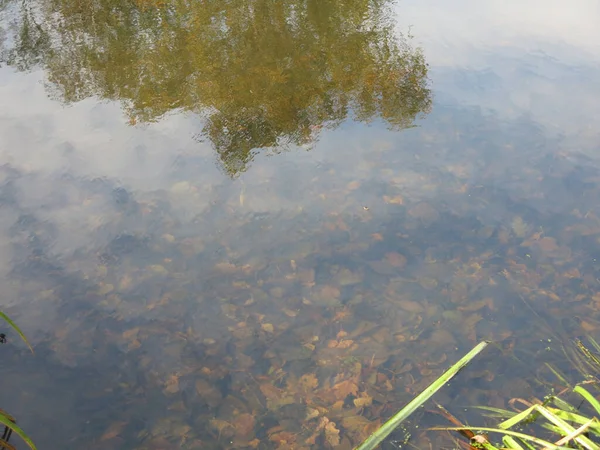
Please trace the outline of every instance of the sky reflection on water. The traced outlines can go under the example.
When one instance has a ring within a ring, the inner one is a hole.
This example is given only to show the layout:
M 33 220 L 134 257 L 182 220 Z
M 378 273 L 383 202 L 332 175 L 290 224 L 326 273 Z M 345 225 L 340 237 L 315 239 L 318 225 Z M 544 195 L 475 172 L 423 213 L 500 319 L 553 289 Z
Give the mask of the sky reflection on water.
M 305 419 L 313 409 L 336 424 L 342 446 L 356 443 L 379 417 L 386 417 L 480 338 L 512 343 L 535 362 L 552 332 L 567 337 L 597 332 L 600 243 L 598 132 L 600 85 L 600 33 L 593 20 L 600 15 L 597 2 L 581 0 L 576 5 L 554 2 L 504 3 L 408 1 L 394 6 L 400 31 L 412 30 L 411 46 L 422 45 L 434 102 L 431 112 L 416 121 L 417 127 L 397 131 L 377 117 L 368 123 L 343 119 L 335 129 L 322 128 L 311 148 L 292 142 L 283 153 L 260 151 L 242 172 L 231 178 L 212 142 L 196 138 L 207 120 L 202 115 L 176 110 L 157 122 L 132 124 L 121 104 L 93 96 L 67 106 L 49 96 L 48 72 L 37 68 L 22 73 L 7 65 L 0 68 L 0 230 L 3 309 L 17 320 L 37 348 L 34 357 L 14 338 L 4 348 L 2 407 L 12 412 L 43 448 L 286 448 L 287 432 L 297 437 L 292 448 L 321 448 L 332 434 L 314 435 L 318 421 Z M 526 381 L 527 367 L 515 372 L 495 355 L 485 358 L 440 399 L 464 405 L 479 402 L 500 406 L 513 395 L 528 395 L 539 387 Z M 485 382 L 485 369 L 495 374 L 494 383 Z M 540 315 L 534 321 L 525 301 Z M 342 396 L 340 382 L 350 393 Z

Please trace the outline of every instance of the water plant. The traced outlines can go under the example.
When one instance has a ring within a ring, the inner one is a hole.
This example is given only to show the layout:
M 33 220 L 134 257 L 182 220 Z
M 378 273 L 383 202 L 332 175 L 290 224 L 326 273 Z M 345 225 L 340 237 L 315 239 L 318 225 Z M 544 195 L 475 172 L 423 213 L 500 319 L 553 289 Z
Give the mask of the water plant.
M 488 427 L 464 425 L 441 405 L 437 405 L 438 411 L 455 426 L 449 427 L 434 427 L 429 430 L 458 432 L 467 442 L 461 440 L 462 447 L 469 449 L 502 450 L 573 449 L 600 450 L 600 403 L 597 398 L 600 393 L 600 345 L 592 337 L 588 337 L 589 348 L 579 339 L 574 340 L 571 345 L 563 345 L 563 351 L 572 368 L 574 368 L 583 380 L 572 386 L 567 380 L 567 376 L 546 362 L 546 366 L 563 388 L 558 392 L 547 395 L 543 400 L 537 399 L 530 401 L 522 399 L 513 399 L 508 403 L 512 406 L 519 404 L 526 405 L 522 411 L 513 411 L 485 406 L 477 406 L 483 416 L 501 420 L 496 426 Z M 373 450 L 394 430 L 429 399 L 487 346 L 489 342 L 481 342 L 372 434 L 354 450 Z M 590 391 L 596 390 L 596 396 Z
M 431 384 L 411 401 L 368 437 L 356 450 L 371 450 L 377 447 L 378 445 L 416 410 L 420 407 L 456 375 L 461 370 L 465 367 L 482 351 L 487 347 L 488 342 L 483 340 L 468 353 L 456 363 L 447 370 Z
M 14 432 L 25 441 L 32 450 L 36 450 L 36 446 L 28 436 L 15 422 L 14 418 L 4 411 L 0 409 L 0 424 L 5 425 L 5 430 L 0 440 L 0 448 L 7 449 L 15 449 L 13 445 L 8 443 L 8 439 L 10 438 L 12 432 Z M 12 329 L 16 331 L 21 338 L 28 346 L 32 353 L 34 353 L 33 348 L 22 331 L 4 312 L 0 311 L 0 316 L 5 322 L 9 324 Z

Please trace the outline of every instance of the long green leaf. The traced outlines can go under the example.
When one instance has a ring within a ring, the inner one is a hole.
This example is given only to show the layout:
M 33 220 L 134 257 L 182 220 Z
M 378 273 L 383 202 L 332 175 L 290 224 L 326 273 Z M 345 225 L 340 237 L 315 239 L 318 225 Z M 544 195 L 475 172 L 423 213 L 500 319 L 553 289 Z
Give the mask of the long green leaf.
M 522 433 L 510 430 L 506 430 L 494 428 L 487 428 L 477 427 L 476 429 L 479 431 L 499 433 L 516 437 L 520 438 L 520 439 L 533 442 L 539 445 L 542 445 L 550 449 L 555 450 L 573 450 L 568 447 L 558 446 L 552 443 L 539 438 Z M 469 430 L 465 427 L 433 427 L 428 430 L 449 431 L 456 431 Z
M 555 425 L 561 432 L 561 434 L 568 435 L 576 431 L 573 427 L 563 420 L 553 414 L 541 405 L 535 405 L 537 410 L 549 421 Z M 600 450 L 600 447 L 588 438 L 584 436 L 578 436 L 574 438 L 577 442 L 579 444 L 590 450 Z
M 525 440 L 522 440 L 521 438 L 520 443 L 528 449 L 526 450 L 536 450 L 536 448 L 531 444 Z M 506 436 L 504 437 L 508 437 L 510 436 Z
M 37 450 L 36 446 L 32 441 L 21 428 L 14 423 L 5 413 L 0 412 L 0 423 L 11 429 L 25 441 L 29 446 L 33 450 Z
M 593 422 L 598 420 L 596 418 L 592 418 L 585 424 L 575 430 L 574 430 L 569 434 L 563 437 L 563 438 L 556 442 L 559 445 L 563 445 L 561 444 L 567 443 L 572 440 L 575 440 L 577 436 L 579 436 L 585 432 Z
M 482 351 L 486 348 L 489 343 L 488 341 L 481 342 L 462 358 L 445 372 L 401 410 L 394 415 L 360 445 L 354 450 L 371 450 L 378 446 L 385 438 L 405 420 L 417 409 L 421 406 L 428 400 L 440 389 L 447 383 L 462 369 L 467 365 Z
M 600 359 L 589 350 L 583 343 L 580 339 L 576 339 L 575 342 L 576 346 L 585 358 L 586 361 L 595 373 L 598 373 L 600 370 Z
M 504 409 L 486 406 L 473 406 L 472 408 L 480 409 L 484 411 L 487 411 L 491 414 L 481 414 L 487 417 L 494 418 L 510 418 L 516 414 L 512 411 L 506 410 Z
M 554 414 L 564 420 L 582 425 L 588 422 L 590 418 L 581 415 L 566 411 L 555 409 L 550 409 Z M 592 423 L 589 427 L 589 432 L 592 432 L 597 435 L 600 435 L 600 423 Z
M 588 335 L 588 339 L 592 344 L 595 347 L 596 351 L 600 353 L 600 344 L 596 343 L 598 342 L 594 340 L 593 337 Z
M 525 450 L 513 437 L 506 435 L 504 436 L 503 436 L 502 440 L 505 446 L 510 449 L 519 450 Z
M 537 405 L 533 405 L 525 410 L 504 421 L 498 425 L 498 428 L 503 429 L 508 429 L 528 418 L 532 414 L 533 414 L 536 409 Z
M 510 419 L 499 424 L 497 428 L 504 429 L 510 428 L 528 418 L 532 413 L 538 413 L 545 417 L 550 422 L 554 425 L 553 430 L 563 436 L 571 433 L 576 430 L 566 422 L 541 405 L 535 404 Z M 594 443 L 584 436 L 579 436 L 574 439 L 589 450 L 600 450 Z
M 0 318 L 4 319 L 20 336 L 30 349 L 33 354 L 35 352 L 34 351 L 24 334 L 20 329 L 6 314 L 1 311 L 0 312 Z
M 574 392 L 579 394 L 587 400 L 596 411 L 599 415 L 600 413 L 600 402 L 591 394 L 585 389 L 584 388 L 580 386 L 576 386 L 573 390 Z
M 558 409 L 563 411 L 574 412 L 578 411 L 578 409 L 573 406 L 569 403 L 565 401 L 558 397 L 552 397 L 551 402 L 551 403 L 555 405 Z
M 551 365 L 549 363 L 545 363 L 545 366 L 566 386 L 570 386 L 570 385 L 566 378 L 556 369 Z

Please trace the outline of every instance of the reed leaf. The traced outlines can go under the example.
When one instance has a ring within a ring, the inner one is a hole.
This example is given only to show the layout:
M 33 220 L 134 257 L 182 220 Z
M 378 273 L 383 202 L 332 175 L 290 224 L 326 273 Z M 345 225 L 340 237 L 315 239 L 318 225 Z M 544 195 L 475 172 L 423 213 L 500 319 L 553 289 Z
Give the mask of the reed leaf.
M 597 414 L 600 414 L 600 402 L 593 396 L 587 390 L 580 386 L 576 386 L 573 390 L 576 394 L 577 393 L 586 399 L 595 410 Z
M 33 354 L 34 352 L 33 347 L 32 347 L 22 331 L 21 330 L 4 312 L 0 311 L 0 318 L 4 319 L 19 335 L 22 339 L 27 345 L 31 351 Z
M 23 430 L 14 422 L 11 419 L 6 413 L 0 412 L 0 423 L 9 428 L 13 430 L 18 436 L 22 438 L 25 443 L 33 450 L 37 450 L 36 446 Z
M 531 436 L 524 433 L 517 432 L 510 430 L 505 430 L 497 428 L 477 427 L 477 430 L 487 432 L 498 433 L 511 436 L 516 437 L 523 440 L 532 442 L 547 447 L 552 450 L 573 450 L 568 447 L 560 446 L 537 437 Z M 470 429 L 463 427 L 433 427 L 428 430 L 439 431 L 458 431 Z
M 393 416 L 378 429 L 373 433 L 359 446 L 354 450 L 371 450 L 375 448 L 395 429 L 415 411 L 434 395 L 440 389 L 447 383 L 462 369 L 466 366 L 482 351 L 489 345 L 488 341 L 481 342 L 462 358 L 445 372 L 415 398 Z

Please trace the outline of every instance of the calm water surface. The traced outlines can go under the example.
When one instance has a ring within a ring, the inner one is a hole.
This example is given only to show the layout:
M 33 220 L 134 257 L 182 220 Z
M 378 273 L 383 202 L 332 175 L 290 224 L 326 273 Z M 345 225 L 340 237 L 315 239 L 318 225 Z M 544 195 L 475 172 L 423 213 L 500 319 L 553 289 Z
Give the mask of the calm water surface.
M 0 402 L 43 449 L 280 449 L 351 448 L 480 339 L 494 339 L 501 347 L 485 354 L 437 399 L 459 414 L 472 403 L 504 407 L 512 396 L 543 395 L 538 370 L 558 341 L 598 332 L 600 294 L 600 53 L 599 4 L 596 0 L 511 2 L 354 0 L 198 2 L 139 0 L 3 0 L 0 4 L 0 273 L 1 307 L 22 327 L 36 349 L 33 356 L 12 332 L 2 351 Z M 412 433 L 417 448 L 439 447 L 441 436 Z M 421 424 L 434 423 L 423 411 L 416 417 Z

